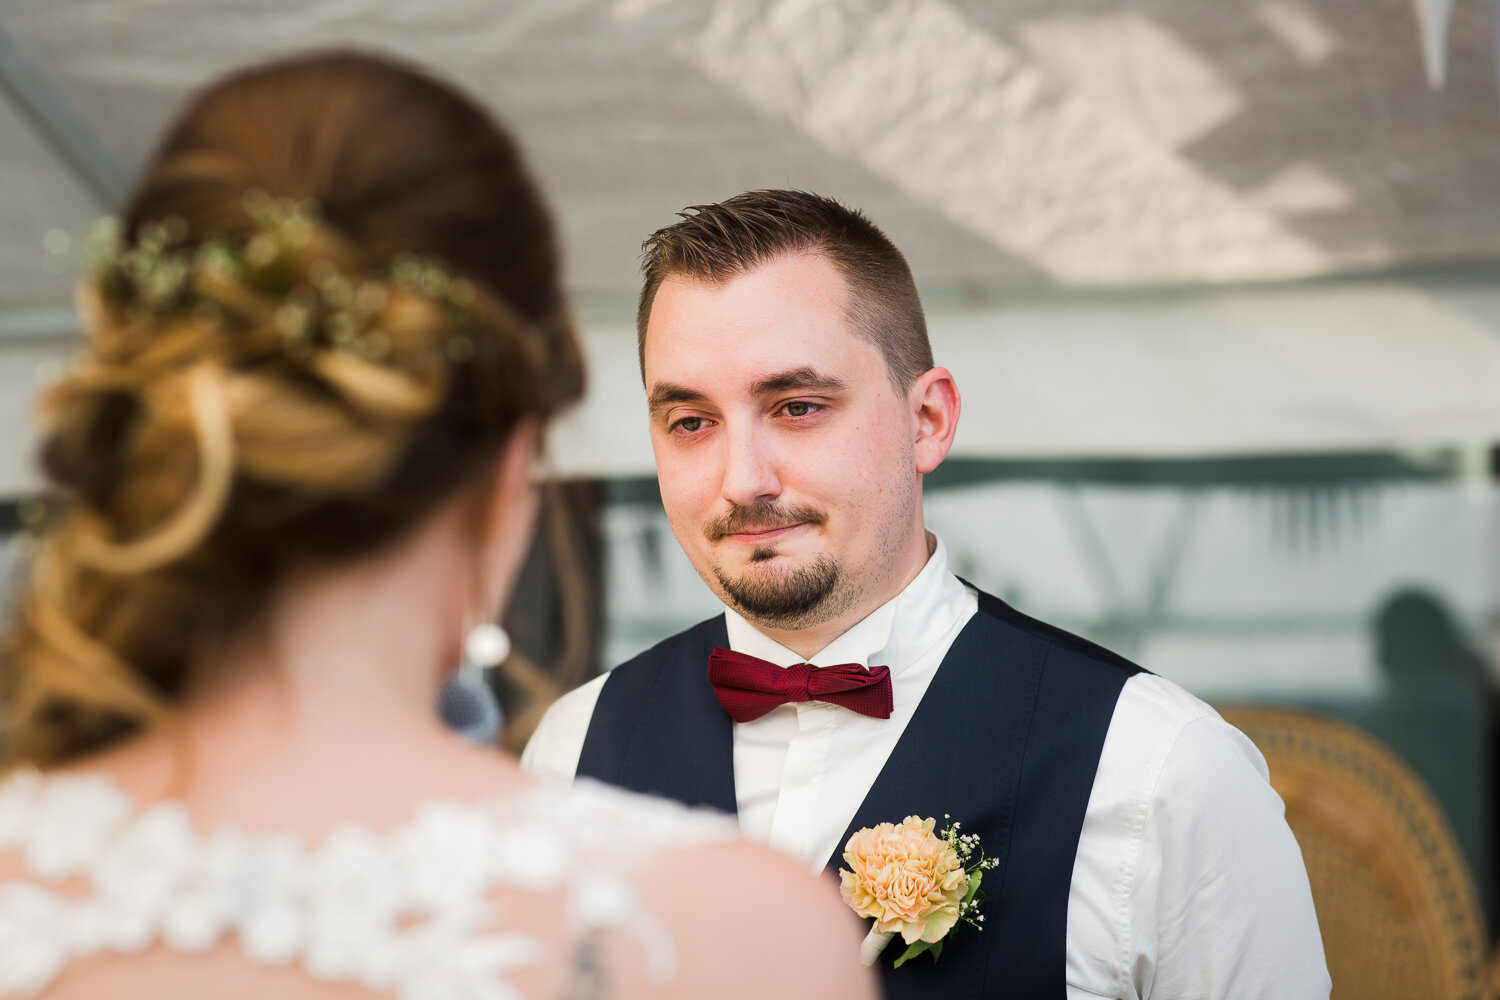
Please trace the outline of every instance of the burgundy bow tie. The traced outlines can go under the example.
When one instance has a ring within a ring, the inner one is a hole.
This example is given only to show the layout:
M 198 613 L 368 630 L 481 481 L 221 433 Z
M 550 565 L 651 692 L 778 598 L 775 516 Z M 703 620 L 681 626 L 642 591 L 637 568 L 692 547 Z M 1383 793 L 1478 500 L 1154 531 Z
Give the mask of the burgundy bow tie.
M 891 717 L 893 706 L 889 668 L 885 666 L 865 668 L 858 664 L 845 664 L 819 668 L 804 662 L 784 668 L 764 660 L 722 648 L 715 648 L 710 657 L 708 674 L 719 702 L 735 722 L 747 722 L 759 718 L 782 704 L 815 700 L 839 705 L 866 716 L 883 719 Z

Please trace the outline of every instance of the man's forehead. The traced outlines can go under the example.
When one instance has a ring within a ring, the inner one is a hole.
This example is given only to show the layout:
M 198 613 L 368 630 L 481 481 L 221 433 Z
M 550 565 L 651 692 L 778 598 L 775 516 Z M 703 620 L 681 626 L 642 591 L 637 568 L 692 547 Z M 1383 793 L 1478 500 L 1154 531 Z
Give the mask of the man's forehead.
M 653 403 L 669 394 L 677 401 L 692 397 L 703 399 L 736 396 L 753 397 L 788 392 L 805 392 L 831 395 L 849 392 L 877 377 L 883 377 L 884 363 L 877 350 L 864 339 L 836 331 L 809 332 L 798 331 L 778 331 L 761 336 L 752 333 L 725 335 L 723 331 L 695 337 L 692 331 L 679 331 L 665 336 L 657 351 L 648 342 L 644 370 L 647 393 Z
M 784 309 L 812 307 L 843 315 L 848 290 L 842 275 L 833 263 L 821 255 L 799 253 L 783 255 L 722 278 L 703 277 L 684 272 L 674 272 L 664 278 L 654 294 L 647 329 L 655 329 L 666 314 L 668 319 L 685 309 L 695 312 L 713 312 L 717 310 L 742 310 L 749 304 L 768 312 Z
M 712 282 L 673 277 L 663 282 L 655 297 L 647 323 L 644 347 L 647 353 L 698 349 L 705 345 L 754 352 L 760 348 L 779 354 L 793 348 L 792 339 L 802 340 L 809 353 L 840 348 L 844 338 L 853 334 L 836 272 L 823 273 L 822 261 L 790 260 L 750 272 L 728 281 Z

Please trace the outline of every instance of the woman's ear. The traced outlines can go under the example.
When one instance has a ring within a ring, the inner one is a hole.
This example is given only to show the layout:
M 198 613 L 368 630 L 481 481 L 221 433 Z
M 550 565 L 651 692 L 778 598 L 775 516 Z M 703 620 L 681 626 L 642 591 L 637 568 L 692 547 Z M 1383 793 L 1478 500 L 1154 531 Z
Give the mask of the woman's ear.
M 961 408 L 961 399 L 954 378 L 946 368 L 935 367 L 917 378 L 908 393 L 915 424 L 915 450 L 916 470 L 923 475 L 938 468 L 950 450 L 956 431 Z
M 538 505 L 537 490 L 533 480 L 541 427 L 535 419 L 521 422 L 503 448 L 482 509 L 481 545 L 484 607 L 498 617 L 508 607 L 516 578 L 532 543 Z

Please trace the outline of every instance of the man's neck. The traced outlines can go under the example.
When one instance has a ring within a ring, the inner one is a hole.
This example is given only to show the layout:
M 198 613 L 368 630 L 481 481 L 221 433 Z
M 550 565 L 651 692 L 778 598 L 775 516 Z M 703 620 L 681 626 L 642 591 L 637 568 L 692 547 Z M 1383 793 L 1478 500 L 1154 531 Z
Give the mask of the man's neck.
M 865 596 L 847 611 L 826 621 L 801 629 L 778 629 L 747 619 L 757 631 L 806 660 L 810 659 L 903 591 L 919 576 L 936 548 L 936 537 L 924 530 L 911 556 L 906 560 L 907 572 L 877 592 Z

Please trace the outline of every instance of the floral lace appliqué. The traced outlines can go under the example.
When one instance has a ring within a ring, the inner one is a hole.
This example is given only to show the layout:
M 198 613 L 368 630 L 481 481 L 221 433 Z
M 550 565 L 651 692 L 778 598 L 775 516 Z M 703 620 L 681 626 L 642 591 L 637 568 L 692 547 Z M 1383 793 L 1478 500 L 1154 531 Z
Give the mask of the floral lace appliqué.
M 584 781 L 572 789 L 537 788 L 515 797 L 479 803 L 429 802 L 400 828 L 379 833 L 353 825 L 338 826 L 311 850 L 295 838 L 224 828 L 201 836 L 178 803 L 163 802 L 138 810 L 120 790 L 101 777 L 47 776 L 23 770 L 0 784 L 0 851 L 18 851 L 32 879 L 0 882 L 0 997 L 25 996 L 43 988 L 73 959 L 100 952 L 136 953 L 157 942 L 183 952 L 207 952 L 233 934 L 247 959 L 266 966 L 299 963 L 315 978 L 354 982 L 410 1000 L 521 1000 L 506 976 L 540 960 L 541 940 L 509 923 L 493 892 L 505 888 L 564 895 L 571 933 L 580 940 L 608 927 L 627 932 L 644 946 L 652 975 L 665 981 L 676 971 L 671 939 L 663 925 L 640 907 L 628 875 L 655 852 L 733 837 L 729 821 L 660 802 L 645 801 Z M 47 884 L 77 879 L 89 889 L 82 895 Z

